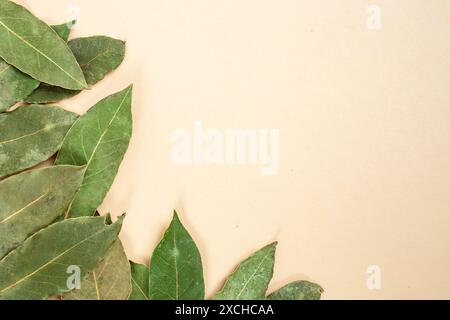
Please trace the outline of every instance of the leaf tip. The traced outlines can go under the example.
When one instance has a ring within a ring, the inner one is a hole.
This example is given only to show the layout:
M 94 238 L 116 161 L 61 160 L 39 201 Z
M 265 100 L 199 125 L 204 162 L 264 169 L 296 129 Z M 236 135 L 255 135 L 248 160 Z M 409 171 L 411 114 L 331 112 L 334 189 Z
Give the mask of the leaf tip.
M 176 222 L 181 223 L 179 215 L 176 210 L 174 210 L 173 215 L 173 221 Z
M 118 217 L 117 222 L 118 223 L 122 224 L 125 219 L 127 214 L 125 213 L 122 214 L 122 215 Z

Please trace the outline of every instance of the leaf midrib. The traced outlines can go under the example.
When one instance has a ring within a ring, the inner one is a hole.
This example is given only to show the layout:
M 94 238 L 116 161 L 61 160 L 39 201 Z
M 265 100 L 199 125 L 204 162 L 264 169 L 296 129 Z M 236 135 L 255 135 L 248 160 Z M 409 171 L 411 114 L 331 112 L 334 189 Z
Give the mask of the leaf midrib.
M 174 251 L 174 256 L 175 274 L 176 288 L 175 297 L 176 299 L 174 300 L 179 300 L 179 279 L 178 262 L 177 260 L 178 250 L 176 242 L 176 231 L 174 228 L 173 237 Z
M 0 141 L 0 145 L 6 144 L 14 142 L 30 137 L 38 134 L 42 132 L 49 131 L 58 126 L 55 124 L 49 124 L 42 128 L 36 131 L 19 137 L 8 140 L 2 141 Z
M 249 278 L 246 282 L 241 290 L 236 297 L 236 300 L 238 300 L 241 295 L 247 287 L 252 279 L 254 278 L 256 274 L 260 269 L 262 265 L 265 261 L 268 256 L 270 255 L 271 251 L 267 252 L 254 272 Z
M 10 67 L 11 69 L 11 65 L 7 65 L 4 69 L 0 71 L 0 75 L 1 75 L 6 72 Z
M 13 218 L 24 211 L 32 206 L 36 203 L 40 201 L 40 200 L 48 195 L 48 191 L 47 193 L 45 193 L 40 196 L 23 207 L 11 214 L 7 217 L 4 219 L 0 221 L 0 225 L 4 223 L 5 223 Z
M 149 298 L 145 293 L 141 286 L 137 283 L 135 279 L 132 277 L 131 279 L 132 281 L 136 286 L 142 294 L 148 301 L 149 299 Z
M 80 245 L 94 237 L 106 231 L 107 230 L 100 230 L 88 237 L 77 243 L 69 248 L 65 250 L 60 254 L 53 258 L 49 261 L 34 271 L 28 274 L 17 281 L 11 285 L 1 290 L 0 289 L 0 294 L 1 294 L 10 289 L 18 285 L 29 278 L 33 276 L 66 254 L 70 251 L 73 250 Z
M 100 58 L 102 56 L 107 54 L 108 53 L 113 52 L 112 50 L 108 49 L 104 51 L 99 53 L 94 57 L 87 62 L 83 64 L 80 64 L 80 66 L 82 69 L 86 68 L 92 63 L 96 60 Z

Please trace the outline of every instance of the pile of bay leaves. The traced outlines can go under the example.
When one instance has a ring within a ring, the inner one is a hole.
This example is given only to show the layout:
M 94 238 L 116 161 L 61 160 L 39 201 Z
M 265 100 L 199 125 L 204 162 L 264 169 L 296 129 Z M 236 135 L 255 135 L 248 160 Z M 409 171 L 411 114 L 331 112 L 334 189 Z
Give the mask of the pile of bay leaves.
M 162 240 L 153 253 L 150 267 L 129 262 L 118 237 L 124 217 L 120 217 L 114 224 L 109 215 L 102 217 L 96 212 L 112 185 L 129 144 L 132 132 L 132 86 L 103 99 L 81 116 L 51 104 L 78 94 L 101 80 L 121 64 L 125 55 L 125 42 L 103 36 L 98 36 L 68 40 L 71 28 L 75 21 L 55 26 L 49 26 L 20 5 L 8 0 L 0 0 L 0 299 L 39 300 L 51 298 L 70 300 L 164 300 L 168 299 L 185 300 L 205 299 L 205 288 L 200 254 L 192 238 L 181 223 L 176 213 Z M 229 278 L 220 292 L 213 298 L 226 300 L 271 299 L 320 299 L 323 290 L 318 285 L 304 281 L 294 282 L 267 296 L 267 289 L 273 274 L 276 244 L 271 244 L 257 252 L 242 263 Z M 56 155 L 52 165 L 35 167 Z

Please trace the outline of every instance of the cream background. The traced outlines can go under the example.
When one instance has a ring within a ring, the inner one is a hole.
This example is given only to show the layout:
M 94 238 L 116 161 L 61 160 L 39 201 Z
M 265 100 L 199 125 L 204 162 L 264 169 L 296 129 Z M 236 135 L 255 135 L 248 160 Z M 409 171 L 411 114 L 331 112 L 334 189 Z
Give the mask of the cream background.
M 253 251 L 275 240 L 280 241 L 272 290 L 298 278 L 318 281 L 325 289 L 327 299 L 450 298 L 450 38 L 450 2 L 446 0 L 347 1 L 335 0 L 286 0 L 282 1 L 242 0 L 131 0 L 127 1 L 57 0 L 20 1 L 50 23 L 62 23 L 69 18 L 69 5 L 79 5 L 81 27 L 72 36 L 103 34 L 126 39 L 129 53 L 120 69 L 90 91 L 63 103 L 70 110 L 83 112 L 101 98 L 134 82 L 134 138 L 119 175 L 102 208 L 102 212 L 128 213 L 122 235 L 129 258 L 145 263 L 170 220 L 173 208 L 177 209 L 200 247 L 204 261 L 208 295 L 217 290 L 236 264 Z M 205 126 L 217 128 L 279 128 L 281 132 L 281 163 L 279 176 L 261 177 L 256 167 L 176 167 L 170 161 L 172 143 L 169 136 L 177 128 L 191 128 L 195 120 L 202 120 Z M 374 32 L 366 27 L 366 8 L 373 3 L 382 7 L 382 29 Z M 369 291 L 366 286 L 368 265 L 380 265 L 382 272 L 382 291 Z

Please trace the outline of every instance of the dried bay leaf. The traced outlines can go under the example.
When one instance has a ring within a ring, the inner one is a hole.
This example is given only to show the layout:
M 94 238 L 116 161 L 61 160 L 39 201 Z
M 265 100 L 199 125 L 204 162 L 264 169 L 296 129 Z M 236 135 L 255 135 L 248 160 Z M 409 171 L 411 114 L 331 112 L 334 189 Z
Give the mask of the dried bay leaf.
M 67 42 L 70 35 L 71 30 L 74 25 L 76 24 L 76 20 L 72 20 L 72 21 L 58 25 L 54 25 L 50 27 L 58 34 L 58 35 L 63 41 Z
M 122 62 L 125 56 L 125 42 L 105 36 L 92 36 L 94 37 L 80 38 L 71 40 L 68 44 L 79 64 L 83 72 L 88 85 L 93 85 L 97 83 L 105 77 L 109 73 L 116 69 Z M 42 84 L 24 101 L 28 103 L 51 103 L 75 96 L 82 91 L 64 89 L 59 87 L 51 86 L 47 84 Z
M 97 266 L 82 282 L 79 290 L 75 290 L 63 296 L 63 300 L 127 300 L 130 295 L 132 289 L 131 284 L 131 274 L 130 265 L 120 240 L 116 240 L 108 251 L 103 259 Z
M 149 300 L 149 269 L 147 266 L 131 262 L 130 261 L 131 269 L 132 291 L 129 297 L 129 300 Z
M 284 287 L 271 294 L 266 298 L 269 300 L 320 300 L 323 290 L 319 285 L 306 281 L 298 281 L 287 285 Z
M 108 97 L 99 102 L 75 123 L 65 138 L 55 164 L 60 165 L 86 165 L 86 171 L 83 184 L 74 199 L 66 215 L 68 217 L 92 216 L 103 201 L 113 182 L 129 144 L 132 132 L 132 116 L 131 111 L 132 85 L 124 90 Z
M 261 300 L 265 298 L 269 283 L 272 278 L 273 274 L 276 247 L 277 243 L 273 243 L 258 251 L 240 264 L 226 282 L 222 290 L 214 296 L 214 300 Z
M 125 42 L 123 41 L 104 36 L 92 36 L 94 37 L 79 38 L 69 41 L 68 45 L 74 54 L 82 69 L 85 76 L 86 81 L 89 85 L 93 85 L 101 80 L 110 72 L 116 69 L 122 62 L 125 56 Z
M 4 111 L 18 102 L 22 101 L 32 93 L 39 86 L 40 82 L 36 80 L 0 59 L 0 112 Z M 67 41 L 70 33 L 70 26 L 74 24 L 74 21 L 71 22 L 51 27 L 64 41 Z
M 78 116 L 61 108 L 52 106 L 43 106 L 33 105 L 21 107 L 9 113 L 0 114 L 0 178 L 31 167 L 48 159 L 57 152 L 62 144 L 64 137 Z
M 37 89 L 35 90 L 28 96 L 24 100 L 25 103 L 33 103 L 44 104 L 51 103 L 59 101 L 73 97 L 77 95 L 83 91 L 76 90 L 70 90 L 54 86 L 51 86 L 44 83 L 41 83 Z
M 187 231 L 181 223 L 176 211 L 171 224 L 166 231 L 163 238 L 154 251 L 152 256 L 150 265 L 149 290 L 149 296 L 151 300 L 203 300 L 205 296 L 205 289 L 201 257 L 198 249 L 195 243 Z
M 71 51 L 64 40 L 62 40 L 54 30 L 23 7 L 9 0 L 0 0 L 0 57 L 8 63 L 37 80 L 53 85 L 62 87 L 67 89 L 78 90 L 85 89 L 87 85 L 80 67 Z
M 84 171 L 84 167 L 65 166 L 53 166 L 53 167 L 25 172 L 0 182 L 0 260 L 8 253 L 17 247 L 31 235 L 55 221 L 55 219 L 64 214 L 74 195 L 79 188 L 82 182 Z
M 5 62 L 4 60 L 0 59 L 0 112 L 3 112 L 18 102 L 24 99 L 38 87 L 40 83 L 39 81 L 34 79 Z
M 85 276 L 96 267 L 111 246 L 116 240 L 122 226 L 123 218 L 112 224 L 109 217 L 85 217 L 76 219 L 70 219 L 55 223 L 30 237 L 19 247 L 6 256 L 0 263 L 0 300 L 31 300 L 46 299 L 51 296 L 71 291 L 69 278 L 71 268 L 79 268 L 81 277 Z

